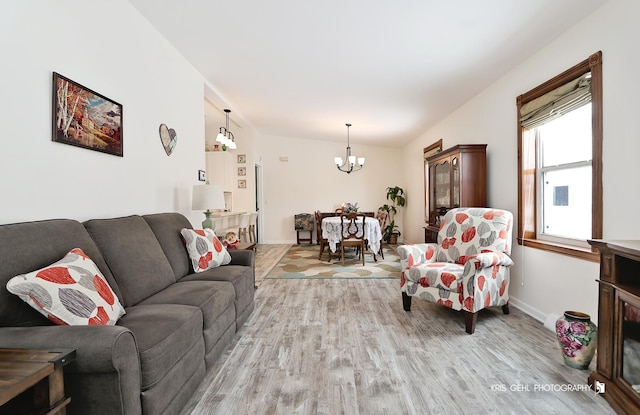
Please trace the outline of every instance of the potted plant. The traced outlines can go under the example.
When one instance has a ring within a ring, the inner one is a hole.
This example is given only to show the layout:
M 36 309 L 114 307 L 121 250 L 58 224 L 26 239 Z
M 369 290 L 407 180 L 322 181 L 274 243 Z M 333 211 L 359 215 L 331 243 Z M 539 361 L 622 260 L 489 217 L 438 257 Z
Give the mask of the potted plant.
M 402 207 L 406 205 L 406 200 L 403 189 L 397 186 L 393 187 L 388 187 L 387 190 L 386 199 L 392 203 L 390 204 L 385 204 L 378 209 L 387 212 L 388 216 L 388 223 L 382 231 L 384 241 L 391 244 L 397 244 L 397 238 L 402 235 L 398 227 L 395 223 L 395 215 L 397 212 L 397 207 Z

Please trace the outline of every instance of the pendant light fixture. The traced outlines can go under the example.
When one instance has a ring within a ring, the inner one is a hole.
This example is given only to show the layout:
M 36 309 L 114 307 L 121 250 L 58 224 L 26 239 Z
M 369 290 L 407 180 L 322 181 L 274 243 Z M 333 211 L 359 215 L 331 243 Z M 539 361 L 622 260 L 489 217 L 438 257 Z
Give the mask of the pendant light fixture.
M 334 161 L 338 169 L 339 170 L 350 174 L 351 172 L 360 170 L 363 166 L 366 158 L 362 157 L 356 158 L 356 156 L 351 155 L 351 150 L 349 138 L 349 129 L 351 124 L 347 123 L 347 138 L 346 157 L 344 161 L 341 157 L 335 157 Z
M 219 132 L 217 136 L 216 141 L 229 148 L 230 149 L 236 149 L 237 147 L 234 136 L 229 129 L 229 113 L 232 111 L 229 109 L 223 109 L 226 114 L 226 127 L 220 127 Z

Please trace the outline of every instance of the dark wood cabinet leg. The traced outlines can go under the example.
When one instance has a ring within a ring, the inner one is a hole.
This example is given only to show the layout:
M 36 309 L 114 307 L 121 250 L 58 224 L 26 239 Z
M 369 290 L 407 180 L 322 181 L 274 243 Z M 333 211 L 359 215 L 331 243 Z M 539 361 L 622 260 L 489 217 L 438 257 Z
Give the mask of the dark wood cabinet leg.
M 404 292 L 402 292 L 402 297 L 403 307 L 404 311 L 410 311 L 411 307 L 411 297 Z
M 469 335 L 474 333 L 477 320 L 477 313 L 472 313 L 468 311 L 464 311 L 465 319 L 465 325 L 466 331 Z

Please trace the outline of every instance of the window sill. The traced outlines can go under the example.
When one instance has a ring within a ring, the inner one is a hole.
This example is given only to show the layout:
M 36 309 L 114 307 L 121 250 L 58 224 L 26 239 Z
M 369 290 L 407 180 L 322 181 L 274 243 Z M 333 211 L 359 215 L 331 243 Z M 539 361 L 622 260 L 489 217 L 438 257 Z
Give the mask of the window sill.
M 594 262 L 599 262 L 599 253 L 591 251 L 589 248 L 580 247 L 557 243 L 535 239 L 521 238 L 517 238 L 518 244 L 533 248 L 552 252 Z

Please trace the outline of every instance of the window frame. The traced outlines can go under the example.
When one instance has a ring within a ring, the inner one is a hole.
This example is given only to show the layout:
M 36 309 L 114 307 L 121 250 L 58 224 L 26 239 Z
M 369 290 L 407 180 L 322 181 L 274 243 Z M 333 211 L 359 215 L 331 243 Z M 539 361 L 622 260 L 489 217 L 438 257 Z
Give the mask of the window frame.
M 591 239 L 602 239 L 603 220 L 602 152 L 603 144 L 602 52 L 598 51 L 585 60 L 535 88 L 517 97 L 518 181 L 518 229 L 517 242 L 521 245 L 557 253 L 595 262 L 599 262 L 599 256 L 594 247 L 590 248 L 537 238 L 539 229 L 537 200 L 538 182 L 538 154 L 535 134 L 523 134 L 524 129 L 520 124 L 520 110 L 523 105 L 586 73 L 591 71 L 592 123 L 592 224 Z

